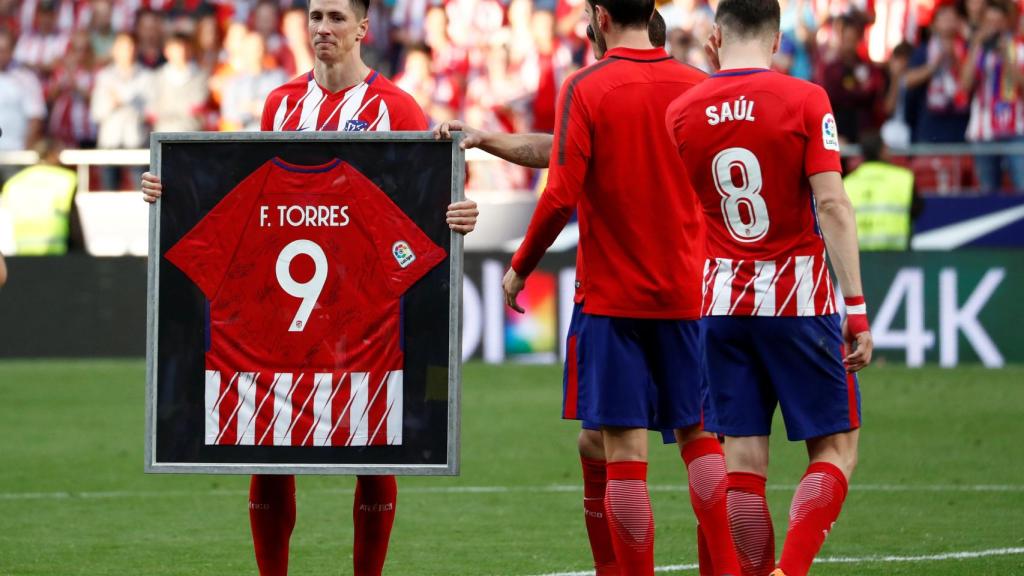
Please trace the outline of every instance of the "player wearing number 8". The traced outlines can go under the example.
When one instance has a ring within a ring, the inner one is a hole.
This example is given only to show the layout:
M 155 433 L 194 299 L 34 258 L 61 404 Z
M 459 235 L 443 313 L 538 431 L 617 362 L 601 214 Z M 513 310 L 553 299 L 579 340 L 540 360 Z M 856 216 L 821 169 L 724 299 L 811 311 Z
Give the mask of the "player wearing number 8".
M 707 368 L 714 416 L 704 423 L 707 429 L 724 434 L 729 472 L 728 513 L 744 576 L 779 574 L 803 576 L 839 514 L 856 461 L 860 408 L 856 371 L 869 363 L 872 346 L 861 289 L 855 222 L 851 205 L 842 186 L 837 130 L 828 99 L 822 88 L 769 70 L 773 53 L 778 49 L 780 12 L 778 0 L 722 0 L 717 7 L 715 30 L 708 46 L 721 62 L 722 70 L 672 103 L 666 117 L 667 126 L 703 206 L 707 230 L 703 309 L 707 334 Z M 806 441 L 811 462 L 793 498 L 788 531 L 780 562 L 775 564 L 772 526 L 765 500 L 768 441 L 775 406 L 781 405 L 789 439 Z M 846 300 L 848 318 L 841 331 L 835 293 L 826 258 L 826 248 Z

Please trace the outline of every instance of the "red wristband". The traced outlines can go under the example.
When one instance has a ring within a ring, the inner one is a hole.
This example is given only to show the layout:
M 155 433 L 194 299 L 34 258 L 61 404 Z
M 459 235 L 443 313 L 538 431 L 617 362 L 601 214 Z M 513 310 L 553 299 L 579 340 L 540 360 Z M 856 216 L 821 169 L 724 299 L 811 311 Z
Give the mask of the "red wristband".
M 865 300 L 863 296 L 857 296 L 853 297 L 845 297 L 844 300 L 846 308 L 847 320 L 847 326 L 850 334 L 855 335 L 869 331 L 869 325 Z

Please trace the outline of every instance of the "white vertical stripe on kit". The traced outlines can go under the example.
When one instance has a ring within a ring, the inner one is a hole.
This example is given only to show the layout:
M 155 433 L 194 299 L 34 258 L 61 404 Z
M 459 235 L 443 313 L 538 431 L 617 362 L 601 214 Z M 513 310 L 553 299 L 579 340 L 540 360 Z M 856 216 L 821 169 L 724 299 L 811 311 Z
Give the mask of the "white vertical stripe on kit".
M 731 306 L 732 294 L 732 284 L 735 274 L 732 264 L 732 260 L 728 259 L 718 259 L 719 264 L 713 284 L 712 294 L 711 315 L 722 315 L 727 314 Z
M 219 422 L 219 406 L 221 379 L 221 373 L 217 370 L 205 370 L 205 409 L 206 413 L 205 422 L 205 444 L 214 444 L 220 431 Z
M 797 277 L 797 285 L 796 289 L 797 303 L 797 316 L 815 316 L 813 275 L 814 269 L 814 256 L 802 256 L 796 258 L 796 265 L 795 269 Z
M 770 316 L 774 314 L 775 296 L 775 287 L 774 282 L 776 274 L 776 268 L 775 261 L 756 261 L 755 266 L 755 272 L 757 276 L 754 285 L 754 315 L 763 316 Z
M 369 404 L 370 373 L 365 373 L 365 377 L 358 380 L 353 380 L 351 389 L 352 399 L 349 415 L 350 429 L 350 435 L 347 441 L 347 445 L 366 445 L 368 438 L 368 430 L 367 415 Z
M 403 404 L 404 400 L 403 391 L 404 374 L 402 370 L 397 370 L 390 373 L 388 380 L 387 396 L 388 404 L 386 422 L 387 420 L 387 438 L 386 443 L 389 445 L 401 445 L 403 440 Z
M 239 374 L 237 385 L 239 401 L 236 409 L 237 417 L 235 420 L 236 424 L 236 444 L 245 445 L 250 445 L 254 443 L 254 434 L 250 433 L 248 439 L 244 435 L 248 425 L 255 413 L 256 399 L 256 384 L 260 373 L 244 372 Z
M 332 426 L 331 415 L 331 401 L 333 389 L 333 375 L 329 373 L 320 373 L 315 375 L 315 386 L 313 408 L 313 425 L 310 431 L 313 436 L 313 445 L 323 445 L 324 439 L 329 437 Z
M 282 374 L 275 387 L 274 393 L 275 399 L 275 409 L 271 424 L 268 428 L 268 432 L 273 434 L 273 445 L 291 445 L 290 431 L 292 418 L 292 398 L 294 390 L 304 375 L 300 373 L 296 378 L 289 372 L 288 374 Z

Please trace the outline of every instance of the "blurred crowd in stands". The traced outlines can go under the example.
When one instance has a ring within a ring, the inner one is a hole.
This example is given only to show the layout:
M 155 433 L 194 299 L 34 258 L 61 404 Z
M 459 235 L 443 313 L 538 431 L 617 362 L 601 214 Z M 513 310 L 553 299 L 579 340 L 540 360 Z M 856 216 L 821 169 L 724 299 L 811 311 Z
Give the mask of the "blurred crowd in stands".
M 146 148 L 149 131 L 258 130 L 263 100 L 272 88 L 311 68 L 312 57 L 307 38 L 305 3 L 291 1 L 161 0 L 0 0 L 0 150 L 27 149 L 44 136 L 70 148 Z M 930 0 L 782 0 L 782 45 L 774 64 L 779 71 L 822 84 L 830 95 L 841 138 L 854 144 L 865 131 L 879 131 L 892 149 L 915 143 L 1024 142 L 1024 27 L 1018 6 L 1006 0 L 963 0 L 947 3 Z M 455 118 L 492 131 L 553 131 L 557 90 L 568 73 L 593 61 L 582 18 L 584 0 L 371 0 L 370 33 L 363 45 L 364 60 L 414 96 L 433 123 Z M 667 51 L 675 58 L 707 71 L 708 65 L 702 47 L 712 28 L 715 0 L 669 0 L 658 7 L 668 27 Z M 1024 191 L 1024 156 L 978 156 L 973 169 L 982 190 L 996 190 L 1004 180 Z M 510 169 L 490 176 L 486 188 L 528 188 L 531 174 Z

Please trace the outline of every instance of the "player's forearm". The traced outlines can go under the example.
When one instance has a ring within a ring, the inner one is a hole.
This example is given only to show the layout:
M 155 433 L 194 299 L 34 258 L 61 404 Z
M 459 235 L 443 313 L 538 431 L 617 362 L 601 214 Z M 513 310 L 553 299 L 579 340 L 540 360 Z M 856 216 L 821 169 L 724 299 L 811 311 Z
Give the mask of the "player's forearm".
M 546 251 L 551 245 L 568 222 L 572 212 L 572 207 L 555 202 L 551 197 L 549 192 L 545 192 L 535 211 L 522 244 L 513 256 L 511 266 L 516 273 L 525 278 L 534 270 Z
M 810 183 L 815 198 L 818 216 L 818 222 L 823 235 L 831 262 L 843 293 L 845 297 L 859 296 L 863 294 L 860 275 L 859 254 L 855 214 L 838 172 L 825 172 L 810 176 Z
M 7 270 L 5 260 L 2 254 L 0 254 L 0 288 L 6 283 L 7 277 Z
M 544 168 L 548 167 L 553 138 L 550 134 L 539 133 L 519 134 L 511 134 L 494 132 L 485 134 L 482 140 L 480 148 L 506 161 L 531 168 Z

